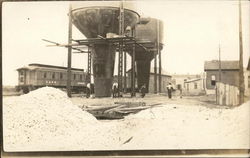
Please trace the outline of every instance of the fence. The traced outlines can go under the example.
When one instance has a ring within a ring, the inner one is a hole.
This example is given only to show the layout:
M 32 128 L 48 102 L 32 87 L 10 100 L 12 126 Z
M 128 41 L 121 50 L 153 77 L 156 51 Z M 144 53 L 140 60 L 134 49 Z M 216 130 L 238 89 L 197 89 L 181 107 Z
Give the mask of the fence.
M 217 82 L 216 85 L 216 103 L 220 105 L 223 105 L 234 106 L 239 104 L 239 91 L 238 87 L 227 84 Z

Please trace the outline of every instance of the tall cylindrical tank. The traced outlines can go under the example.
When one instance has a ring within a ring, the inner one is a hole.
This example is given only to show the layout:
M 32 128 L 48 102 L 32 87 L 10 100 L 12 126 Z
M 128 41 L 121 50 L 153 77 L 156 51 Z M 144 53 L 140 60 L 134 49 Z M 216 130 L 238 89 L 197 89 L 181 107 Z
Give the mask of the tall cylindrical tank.
M 138 42 L 143 41 L 150 41 L 150 43 L 144 45 L 146 48 L 155 50 L 156 51 L 150 53 L 145 51 L 146 50 L 141 47 L 137 46 L 136 49 L 136 54 L 135 59 L 136 63 L 137 75 L 137 80 L 138 88 L 145 84 L 148 92 L 149 81 L 150 75 L 150 69 L 151 61 L 154 57 L 154 53 L 157 53 L 157 47 L 159 46 L 160 51 L 162 49 L 161 46 L 163 42 L 163 23 L 161 20 L 153 18 L 144 18 L 140 20 L 146 21 L 146 24 L 143 23 L 136 25 L 136 39 Z
M 77 8 L 72 10 L 72 21 L 75 26 L 88 38 L 97 38 L 99 35 L 105 37 L 107 33 L 112 33 L 119 34 L 119 7 L 103 6 L 93 6 L 87 7 Z M 95 97 L 109 97 L 111 94 L 111 90 L 113 78 L 114 65 L 115 55 L 115 47 L 107 43 L 101 44 L 93 44 L 92 48 L 93 58 L 93 69 L 95 89 Z M 135 12 L 131 10 L 124 9 L 124 29 L 128 26 L 132 27 L 137 23 L 139 19 L 139 15 Z

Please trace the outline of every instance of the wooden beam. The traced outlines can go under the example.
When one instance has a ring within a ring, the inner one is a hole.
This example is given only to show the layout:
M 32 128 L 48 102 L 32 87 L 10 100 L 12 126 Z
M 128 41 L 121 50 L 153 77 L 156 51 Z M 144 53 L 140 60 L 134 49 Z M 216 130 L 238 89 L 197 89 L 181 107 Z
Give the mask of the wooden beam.
M 157 52 L 154 52 L 154 92 L 156 95 L 157 91 Z
M 161 66 L 161 57 L 160 42 L 160 33 L 159 20 L 157 20 L 157 51 L 159 59 L 159 77 L 158 75 L 159 79 L 158 77 L 159 81 L 158 85 L 159 91 L 159 93 L 161 93 L 162 81 Z

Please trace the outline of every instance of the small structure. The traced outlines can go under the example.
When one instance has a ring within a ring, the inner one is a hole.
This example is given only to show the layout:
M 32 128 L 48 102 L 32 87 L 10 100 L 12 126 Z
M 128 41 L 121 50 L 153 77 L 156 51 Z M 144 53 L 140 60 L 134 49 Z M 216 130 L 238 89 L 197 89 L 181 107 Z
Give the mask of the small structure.
M 172 81 L 174 85 L 176 88 L 177 89 L 181 88 L 184 89 L 186 88 L 185 83 L 185 82 L 194 80 L 199 79 L 203 79 L 202 81 L 204 81 L 204 75 L 205 74 L 174 74 L 170 75 L 172 76 Z
M 250 58 L 249 58 L 247 67 L 244 71 L 244 75 L 245 89 L 245 96 L 250 96 Z
M 204 94 L 205 87 L 204 83 L 203 79 L 204 81 L 204 79 L 200 77 L 198 78 L 191 79 L 184 81 L 184 83 L 183 92 L 190 95 L 197 95 Z
M 161 71 L 161 92 L 163 93 L 167 93 L 167 86 L 169 82 L 170 84 L 172 80 L 170 79 L 172 79 L 171 75 L 164 70 L 163 68 Z M 151 68 L 150 71 L 149 83 L 148 90 L 149 93 L 154 93 L 154 68 Z M 159 78 L 159 69 L 157 66 L 157 78 Z M 157 84 L 157 89 L 159 89 L 159 84 Z
M 223 61 L 219 62 L 218 60 L 213 60 L 211 61 L 205 61 L 204 66 L 204 70 L 206 74 L 206 88 L 207 90 L 211 90 L 215 89 L 216 82 L 220 82 L 226 84 L 227 84 L 238 87 L 239 85 L 239 61 Z
M 166 85 L 167 87 L 168 83 L 172 82 L 172 80 L 170 79 L 172 79 L 171 75 L 168 74 L 165 70 L 161 69 L 161 91 L 162 93 L 166 93 L 167 91 Z M 146 85 L 146 89 L 148 93 L 154 93 L 155 91 L 155 87 L 154 82 L 155 84 L 155 79 L 154 68 L 150 68 L 149 78 L 149 82 L 144 85 Z M 128 87 L 130 87 L 131 77 L 131 69 L 127 71 L 127 75 Z M 138 76 L 136 71 L 135 75 L 135 79 L 136 77 L 135 83 L 137 91 L 138 91 L 139 88 L 140 90 L 140 85 L 136 84 L 138 83 L 138 78 L 137 78 Z M 159 68 L 157 68 L 157 78 L 159 78 Z M 158 83 L 156 88 L 159 89 L 159 85 Z

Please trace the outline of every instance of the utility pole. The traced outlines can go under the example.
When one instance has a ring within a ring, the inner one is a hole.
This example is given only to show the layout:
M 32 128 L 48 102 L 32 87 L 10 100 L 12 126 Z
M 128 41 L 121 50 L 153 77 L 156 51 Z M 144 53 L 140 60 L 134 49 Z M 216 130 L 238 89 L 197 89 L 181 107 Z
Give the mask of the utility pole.
M 239 93 L 240 97 L 239 100 L 239 104 L 245 103 L 244 102 L 244 82 L 243 65 L 243 49 L 242 32 L 242 25 L 241 8 L 241 0 L 239 0 Z
M 219 46 L 219 82 L 221 82 L 221 54 L 220 43 Z
M 71 97 L 71 62 L 72 48 L 71 46 L 68 46 L 68 58 L 67 73 L 67 93 L 68 97 Z M 72 18 L 71 13 L 72 7 L 70 4 L 69 9 L 69 15 L 68 13 L 69 18 L 68 33 L 68 41 L 69 45 L 72 43 L 72 25 L 71 16 Z

